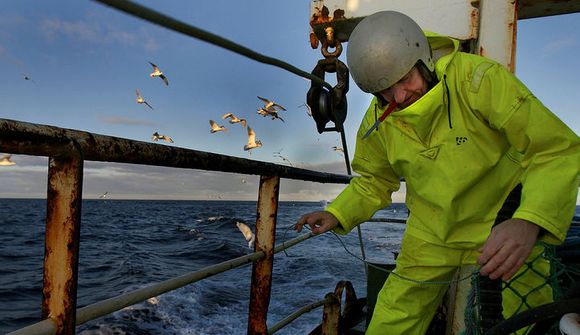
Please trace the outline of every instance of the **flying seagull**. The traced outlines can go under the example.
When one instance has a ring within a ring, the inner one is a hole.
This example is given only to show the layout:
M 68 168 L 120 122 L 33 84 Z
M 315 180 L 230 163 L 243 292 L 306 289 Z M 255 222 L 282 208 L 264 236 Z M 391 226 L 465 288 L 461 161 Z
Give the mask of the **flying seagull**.
M 11 160 L 11 154 L 7 154 L 5 153 L 0 160 L 0 166 L 11 166 L 17 164 Z
M 31 77 L 27 75 L 23 75 L 23 79 L 27 81 L 32 81 L 30 82 L 36 83 Z
M 276 119 L 280 119 L 283 122 L 285 122 L 283 118 L 282 118 L 278 115 L 278 111 L 273 108 L 268 108 L 262 107 L 257 110 L 257 114 L 261 115 L 264 117 L 268 116 L 268 115 L 272 117 L 272 120 Z
M 246 241 L 248 241 L 248 248 L 252 248 L 255 241 L 255 235 L 249 227 L 245 224 L 240 222 L 236 222 L 236 225 L 240 231 L 243 235 Z
M 240 119 L 235 115 L 232 113 L 227 113 L 222 116 L 222 119 L 230 118 L 229 123 L 232 124 L 237 123 L 241 123 L 245 128 L 247 125 L 246 119 Z
M 334 146 L 331 148 L 335 151 L 340 152 L 344 152 L 344 149 L 342 147 Z
M 152 136 L 152 140 L 155 141 L 163 140 L 170 143 L 174 143 L 173 139 L 171 137 L 164 135 L 160 134 L 157 132 L 155 132 Z
M 306 107 L 307 110 L 306 113 L 309 117 L 312 117 L 312 112 L 310 106 L 306 103 L 304 103 L 301 105 L 297 107 L 302 107 L 302 106 Z
M 269 99 L 258 96 L 257 97 L 265 103 L 264 108 L 267 109 L 273 109 L 282 110 L 286 111 L 286 109 L 280 105 L 274 102 L 269 100 Z
M 261 141 L 255 139 L 256 137 L 256 135 L 252 128 L 248 126 L 247 128 L 248 136 L 248 141 L 246 145 L 244 146 L 244 150 L 247 151 L 256 148 L 261 147 L 262 145 Z
M 158 77 L 162 79 L 166 86 L 168 86 L 168 80 L 164 74 L 163 73 L 154 63 L 150 62 L 148 63 L 153 67 L 153 71 L 154 72 L 150 73 L 150 77 Z
M 108 193 L 108 191 L 105 192 L 98 197 L 101 199 L 105 199 L 107 197 Z
M 227 131 L 227 129 L 225 126 L 221 126 L 217 124 L 214 120 L 209 120 L 209 123 L 211 127 L 210 131 L 211 133 L 215 133 L 221 131 Z
M 293 165 L 290 160 L 286 157 L 282 155 L 278 154 L 279 155 L 274 155 L 274 156 L 279 158 L 286 162 L 291 166 L 293 166 Z
M 144 104 L 148 106 L 149 108 L 153 109 L 144 99 L 141 95 L 139 91 L 140 90 L 136 90 L 137 100 L 135 101 L 140 104 Z

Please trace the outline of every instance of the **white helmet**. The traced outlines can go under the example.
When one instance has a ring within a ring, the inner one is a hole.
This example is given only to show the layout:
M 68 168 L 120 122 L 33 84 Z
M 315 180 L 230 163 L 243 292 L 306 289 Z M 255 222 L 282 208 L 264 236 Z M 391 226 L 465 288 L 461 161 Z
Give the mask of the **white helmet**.
M 361 90 L 368 93 L 377 93 L 395 84 L 410 71 L 420 59 L 430 71 L 434 71 L 434 64 L 430 47 L 424 34 L 418 24 L 405 14 L 394 11 L 381 11 L 364 18 L 353 30 L 348 41 L 347 56 L 347 61 L 352 77 Z

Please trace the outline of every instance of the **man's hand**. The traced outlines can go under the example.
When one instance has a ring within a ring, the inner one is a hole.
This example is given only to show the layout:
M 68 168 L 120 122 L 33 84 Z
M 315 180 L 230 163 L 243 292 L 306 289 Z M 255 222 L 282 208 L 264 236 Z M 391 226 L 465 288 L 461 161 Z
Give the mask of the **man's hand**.
M 505 281 L 509 280 L 520 268 L 524 264 L 536 242 L 540 227 L 526 220 L 513 218 L 505 221 L 493 228 L 490 235 L 485 243 L 479 250 L 481 253 L 477 261 L 481 266 L 480 273 L 483 275 L 489 275 L 490 280 L 500 278 Z
M 338 225 L 338 221 L 334 215 L 329 212 L 325 211 L 318 211 L 303 215 L 298 221 L 295 227 L 295 231 L 300 232 L 304 224 L 307 224 L 315 235 L 321 234 L 333 229 Z

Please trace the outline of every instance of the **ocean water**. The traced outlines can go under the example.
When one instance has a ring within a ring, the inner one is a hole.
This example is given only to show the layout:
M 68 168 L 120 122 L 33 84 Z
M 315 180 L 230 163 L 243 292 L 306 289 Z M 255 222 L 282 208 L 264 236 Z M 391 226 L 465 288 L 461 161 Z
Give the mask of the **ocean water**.
M 222 201 L 166 201 L 84 200 L 82 206 L 82 220 L 79 271 L 78 308 L 83 306 L 253 252 L 234 223 L 241 221 L 254 229 L 256 217 L 256 203 L 251 201 L 238 202 Z M 83 335 L 133 334 L 246 334 L 252 265 L 249 264 L 142 302 L 77 327 L 77 333 Z M 0 199 L 0 310 L 0 335 L 40 321 L 46 201 L 34 199 Z M 362 262 L 349 254 L 333 234 L 323 234 L 275 255 L 272 291 L 267 324 L 273 325 L 301 307 L 321 299 L 335 288 L 336 283 L 341 280 L 351 281 L 359 298 L 366 296 L 366 281 Z M 393 263 L 393 252 L 399 250 L 404 224 L 367 223 L 361 226 L 366 256 L 370 262 Z M 278 209 L 276 245 L 299 235 L 291 229 L 300 216 L 309 212 L 323 209 L 325 204 L 314 202 L 281 202 Z M 322 321 L 322 312 L 321 307 L 302 316 L 276 334 L 306 334 Z M 395 204 L 379 212 L 374 216 L 403 219 L 408 215 L 405 204 Z M 348 250 L 361 257 L 358 235 L 354 231 L 341 239 Z M 575 221 L 579 221 L 580 207 L 576 207 Z M 576 226 L 576 235 L 580 236 L 580 226 Z
M 83 306 L 252 252 L 235 224 L 239 220 L 254 229 L 256 217 L 256 202 L 202 201 L 142 201 L 120 200 L 84 200 L 82 206 L 82 218 L 79 269 L 78 308 Z M 142 302 L 77 327 L 77 334 L 246 334 L 251 273 L 249 264 Z M 46 201 L 35 199 L 0 199 L 0 334 L 40 321 Z M 326 234 L 308 240 L 275 256 L 272 290 L 267 324 L 273 325 L 301 307 L 324 298 L 325 294 L 333 291 L 339 280 L 351 280 L 359 297 L 366 296 L 366 282 L 363 263 L 347 253 L 335 236 Z M 366 257 L 373 262 L 393 262 L 392 251 L 397 251 L 404 226 L 400 224 L 368 223 L 362 226 Z M 281 202 L 278 209 L 276 245 L 299 235 L 290 229 L 300 216 L 311 211 L 323 209 L 324 204 L 313 202 Z M 322 321 L 322 308 L 302 316 L 276 334 L 305 334 Z M 395 204 L 375 215 L 381 217 L 406 218 L 407 212 L 404 204 Z M 357 255 L 361 254 L 357 234 L 354 232 L 342 238 L 348 250 Z

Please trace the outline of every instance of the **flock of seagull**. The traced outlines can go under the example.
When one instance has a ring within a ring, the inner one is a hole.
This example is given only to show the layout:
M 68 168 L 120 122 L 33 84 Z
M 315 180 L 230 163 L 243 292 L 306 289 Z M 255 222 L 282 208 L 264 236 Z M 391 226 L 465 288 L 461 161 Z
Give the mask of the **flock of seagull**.
M 152 79 L 156 77 L 161 79 L 166 86 L 168 86 L 169 82 L 167 78 L 163 72 L 159 68 L 155 63 L 149 62 L 153 69 L 149 75 Z M 163 140 L 169 143 L 174 143 L 174 141 L 171 137 L 166 135 L 160 134 L 157 131 L 153 133 L 151 140 L 156 141 Z M 137 96 L 136 103 L 145 105 L 151 109 L 154 109 L 143 97 L 138 89 L 135 91 Z
M 247 124 L 247 120 L 242 118 L 238 118 L 234 113 L 226 113 L 220 118 L 223 120 L 228 119 L 229 123 L 232 124 L 239 123 L 245 128 L 247 128 L 247 142 L 243 148 L 245 152 L 262 146 L 262 141 L 256 139 L 256 132 Z M 256 96 L 265 104 L 259 108 L 256 113 L 264 117 L 269 116 L 273 120 L 279 119 L 283 122 L 285 122 L 283 118 L 279 116 L 278 111 L 287 111 L 284 107 L 277 103 L 266 98 Z M 152 78 L 160 78 L 167 87 L 169 84 L 169 80 L 156 64 L 149 62 L 153 69 L 149 76 Z M 228 130 L 224 125 L 220 125 L 214 120 L 210 119 L 209 121 L 211 133 L 223 132 Z M 169 135 L 160 134 L 156 131 L 152 136 L 152 141 L 158 141 L 162 140 L 170 143 L 174 143 L 174 141 Z M 142 104 L 153 110 L 154 109 L 143 97 L 138 89 L 135 91 L 136 95 L 136 101 L 138 104 Z
M 246 151 L 261 147 L 263 143 L 259 140 L 256 140 L 256 133 L 247 123 L 246 119 L 237 117 L 234 113 L 227 113 L 221 116 L 222 121 L 228 119 L 230 124 L 234 124 L 238 123 L 247 129 L 247 134 L 248 138 L 246 143 L 243 148 Z M 275 102 L 263 97 L 257 96 L 257 98 L 264 102 L 264 105 L 257 110 L 257 114 L 263 116 L 263 117 L 270 116 L 272 120 L 279 119 L 283 122 L 286 122 L 278 115 L 278 111 L 287 111 L 284 107 Z M 219 132 L 224 132 L 228 130 L 224 125 L 219 125 L 215 120 L 211 119 L 209 120 L 210 128 L 210 132 L 213 134 Z

